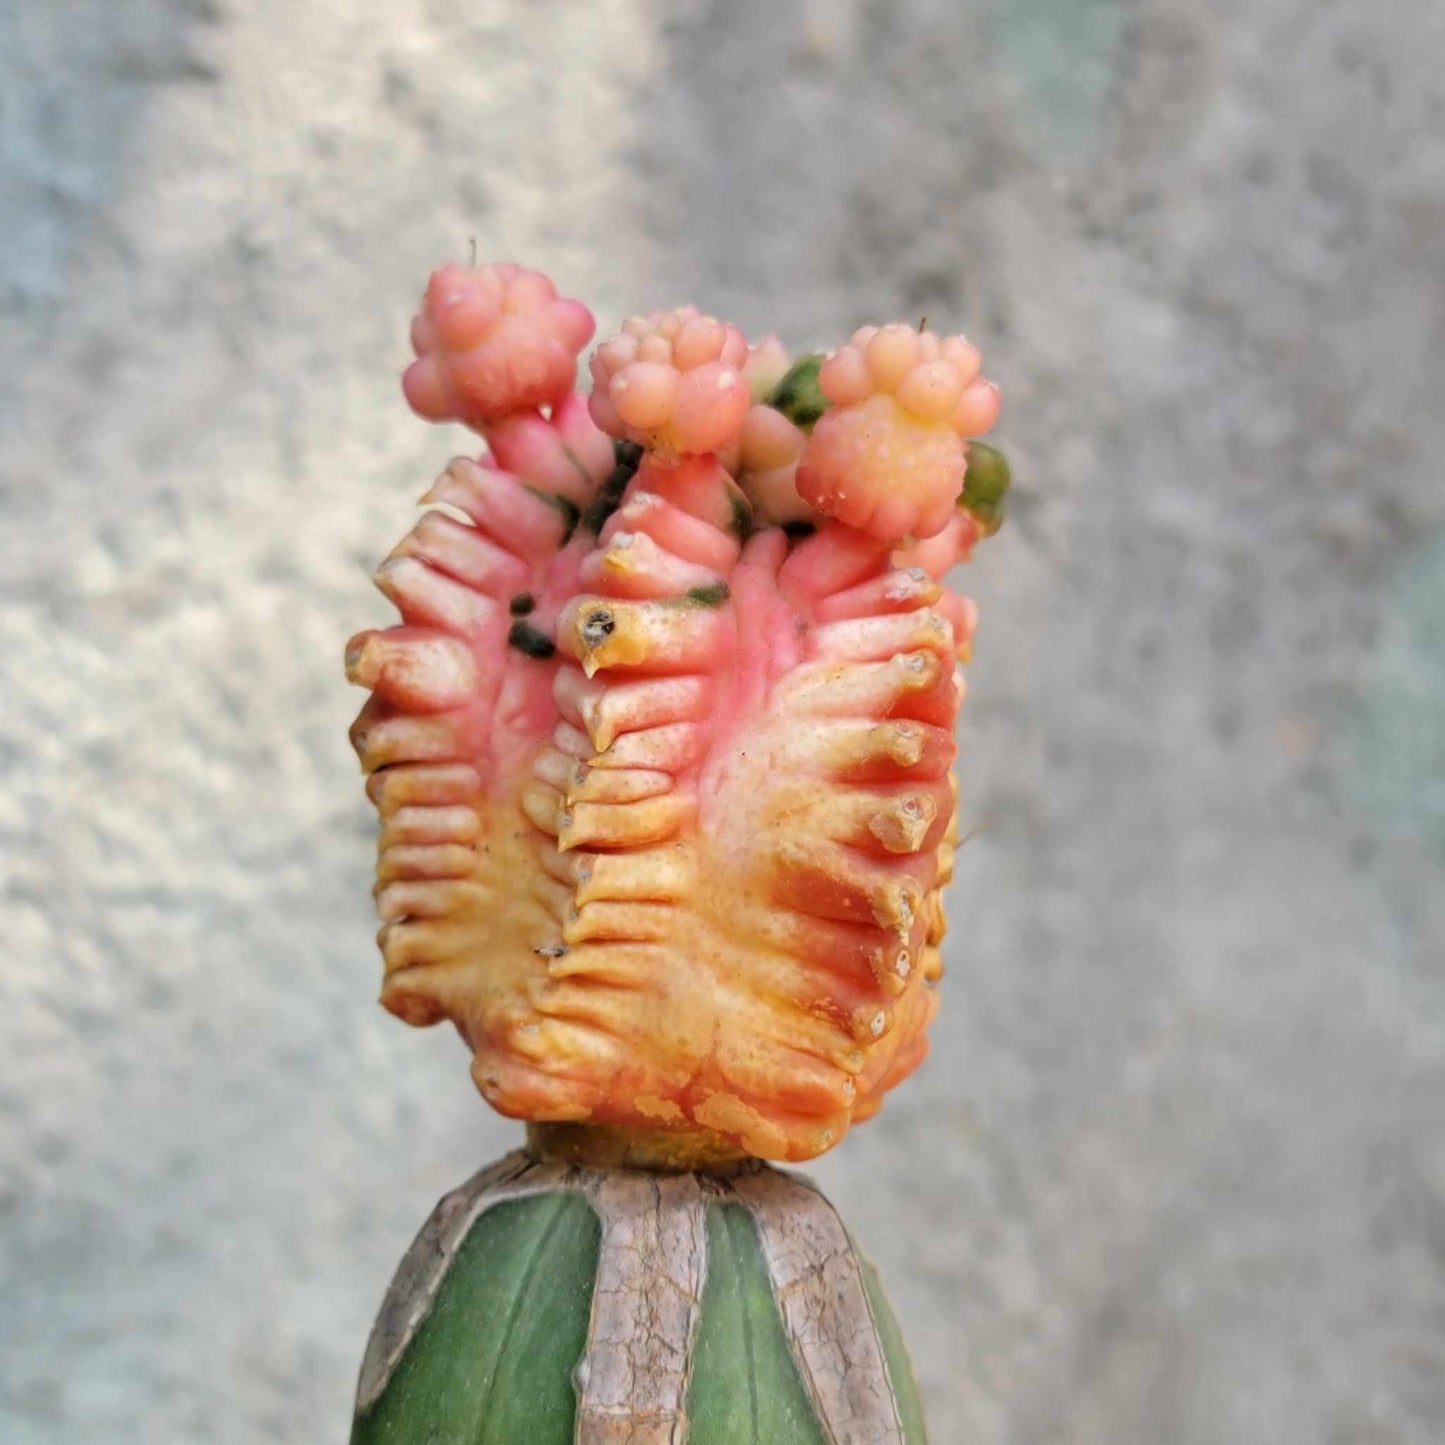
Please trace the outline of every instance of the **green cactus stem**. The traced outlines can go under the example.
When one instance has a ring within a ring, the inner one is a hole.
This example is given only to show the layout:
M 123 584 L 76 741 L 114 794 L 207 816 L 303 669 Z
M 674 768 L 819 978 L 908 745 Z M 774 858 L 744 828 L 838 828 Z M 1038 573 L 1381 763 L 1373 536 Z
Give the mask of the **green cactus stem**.
M 896 1322 L 873 1273 L 825 1198 L 802 1178 L 749 1162 L 725 1174 L 589 1168 L 518 1151 L 443 1199 L 398 1269 L 369 1343 L 360 1383 L 351 1445 L 602 1445 L 625 1441 L 646 1445 L 842 1445 L 924 1445 L 925 1433 L 917 1392 Z

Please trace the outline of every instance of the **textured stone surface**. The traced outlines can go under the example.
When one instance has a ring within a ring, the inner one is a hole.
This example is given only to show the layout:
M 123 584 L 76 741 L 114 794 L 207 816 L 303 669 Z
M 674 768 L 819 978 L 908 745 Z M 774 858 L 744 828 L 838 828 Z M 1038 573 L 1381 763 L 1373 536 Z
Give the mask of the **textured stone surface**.
M 456 1040 L 408 1031 L 377 1011 L 368 899 L 373 824 L 346 747 L 340 644 L 387 610 L 365 579 L 428 479 L 460 442 L 410 421 L 395 387 L 408 314 L 430 265 L 467 247 L 547 266 L 613 325 L 628 307 L 687 299 L 806 344 L 900 312 L 973 334 L 1003 386 L 1020 503 L 970 579 L 984 611 L 965 729 L 965 820 L 946 998 L 930 1067 L 816 1172 L 877 1258 L 903 1316 L 940 1444 L 1425 1445 L 1445 1437 L 1445 411 L 1444 12 L 1436 1 L 880 0 L 712 4 L 258 0 L 24 0 L 0 8 L 0 588 L 0 798 L 6 951 L 0 993 L 0 1436 L 10 1445 L 71 1441 L 309 1442 L 341 1436 L 370 1319 L 399 1256 L 437 1197 L 517 1138 L 474 1099 Z

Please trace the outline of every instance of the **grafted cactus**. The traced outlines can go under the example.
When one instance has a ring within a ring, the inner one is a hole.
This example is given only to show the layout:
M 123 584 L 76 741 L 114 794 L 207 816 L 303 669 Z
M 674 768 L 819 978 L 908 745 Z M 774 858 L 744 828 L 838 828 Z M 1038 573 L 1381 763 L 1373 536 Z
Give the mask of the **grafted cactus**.
M 406 374 L 407 397 L 424 417 L 462 420 L 486 437 L 488 454 L 452 461 L 425 499 L 429 509 L 377 573 L 403 622 L 351 640 L 347 672 L 374 693 L 352 731 L 382 823 L 377 879 L 387 1008 L 416 1025 L 452 1019 L 472 1049 L 475 1084 L 497 1110 L 532 1124 L 534 1149 L 579 1164 L 691 1169 L 813 1157 L 833 1146 L 924 1058 L 941 968 L 942 900 L 956 842 L 953 731 L 976 612 L 943 578 L 998 521 L 1007 474 L 996 454 L 970 439 L 993 424 L 999 399 L 968 342 L 899 326 L 863 329 L 835 354 L 792 361 L 774 336 L 750 348 L 739 330 L 689 307 L 633 319 L 592 355 L 590 399 L 570 389 L 593 320 L 540 274 L 512 266 L 438 271 L 411 331 L 419 359 Z

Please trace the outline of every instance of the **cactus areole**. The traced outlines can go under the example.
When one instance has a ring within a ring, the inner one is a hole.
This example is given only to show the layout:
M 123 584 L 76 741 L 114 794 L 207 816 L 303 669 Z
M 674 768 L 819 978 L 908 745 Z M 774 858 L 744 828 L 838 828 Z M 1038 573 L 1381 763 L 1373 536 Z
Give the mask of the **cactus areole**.
M 372 693 L 351 733 L 382 821 L 376 884 L 386 1008 L 413 1025 L 451 1020 L 471 1049 L 474 1083 L 495 1110 L 528 1123 L 528 1148 L 447 1197 L 400 1269 L 366 1355 L 354 1440 L 371 1442 L 914 1442 L 924 1435 L 905 1353 L 883 1296 L 826 1200 L 762 1161 L 803 1161 L 832 1148 L 923 1060 L 941 969 L 942 899 L 957 833 L 953 735 L 976 613 L 944 575 L 1002 522 L 1008 465 L 981 442 L 1000 406 L 971 343 L 907 325 L 864 327 L 829 355 L 795 357 L 691 307 L 636 317 L 590 354 L 590 395 L 573 390 L 593 317 L 535 270 L 494 265 L 439 269 L 414 321 L 405 396 L 422 417 L 463 422 L 486 439 L 484 455 L 453 460 L 424 499 L 428 509 L 376 574 L 403 620 L 349 642 L 347 675 Z

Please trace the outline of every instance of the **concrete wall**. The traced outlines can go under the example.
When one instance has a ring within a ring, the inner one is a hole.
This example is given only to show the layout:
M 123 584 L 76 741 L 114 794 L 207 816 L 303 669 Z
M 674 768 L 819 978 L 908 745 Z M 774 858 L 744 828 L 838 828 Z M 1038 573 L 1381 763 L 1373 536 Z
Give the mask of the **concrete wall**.
M 0 7 L 0 737 L 5 959 L 0 968 L 0 1436 L 8 1445 L 339 1440 L 366 1330 L 392 1266 L 435 1197 L 516 1137 L 474 1098 L 455 1039 L 409 1031 L 378 1011 L 368 894 L 373 831 L 344 735 L 359 700 L 338 678 L 344 636 L 387 615 L 365 580 L 438 465 L 462 443 L 410 420 L 396 386 L 408 315 L 430 266 L 477 247 L 551 268 L 612 327 L 629 309 L 689 299 L 800 344 L 836 339 L 861 320 L 920 316 L 980 339 L 1009 400 L 1000 433 L 1020 476 L 1014 520 L 969 579 L 984 610 L 961 759 L 968 842 L 954 892 L 951 973 L 931 1066 L 817 1170 L 879 1260 L 908 1328 L 940 1445 L 1425 1445 L 1445 1438 L 1445 148 L 1445 11 L 1436 0 L 819 0 L 812 4 L 543 0 L 13 0 Z

